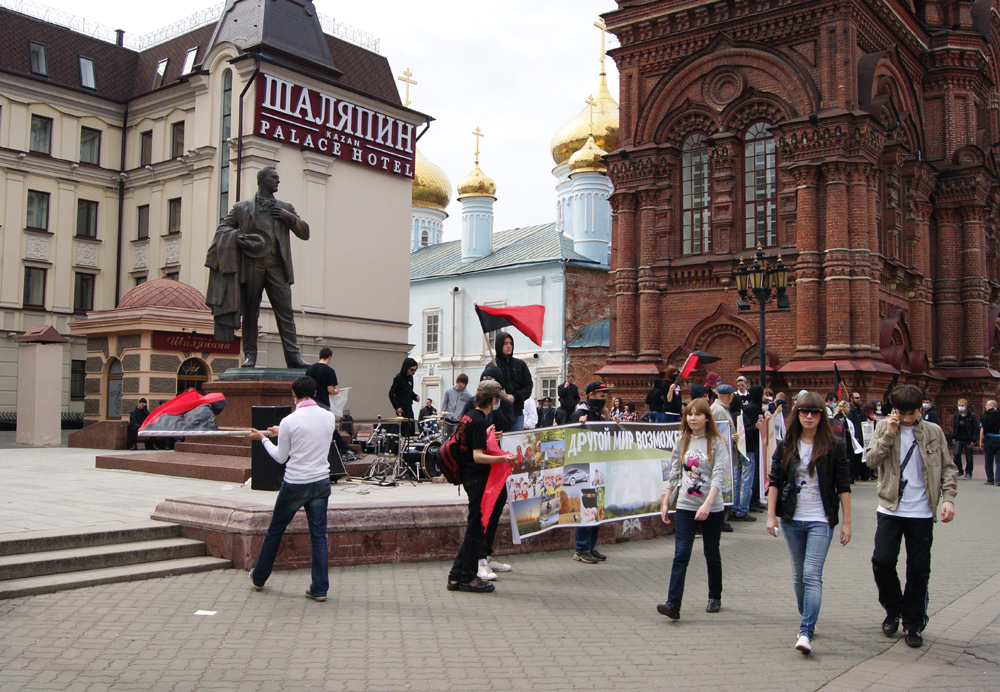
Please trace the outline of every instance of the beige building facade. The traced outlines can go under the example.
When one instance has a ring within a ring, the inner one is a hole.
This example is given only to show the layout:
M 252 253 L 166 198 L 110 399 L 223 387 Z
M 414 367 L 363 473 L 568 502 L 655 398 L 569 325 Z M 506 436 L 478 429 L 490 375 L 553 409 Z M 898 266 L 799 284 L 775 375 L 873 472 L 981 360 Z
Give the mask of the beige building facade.
M 429 118 L 402 106 L 387 61 L 378 54 L 323 33 L 311 4 L 279 0 L 262 5 L 236 0 L 219 19 L 138 52 L 0 8 L 0 66 L 0 189 L 2 234 L 0 252 L 0 414 L 16 409 L 17 350 L 13 338 L 29 328 L 50 324 L 68 338 L 63 363 L 63 412 L 104 420 L 110 362 L 148 364 L 149 337 L 141 337 L 142 359 L 86 347 L 88 314 L 108 314 L 131 289 L 161 277 L 182 282 L 204 293 L 208 279 L 205 258 L 220 220 L 237 200 L 254 195 L 258 170 L 275 165 L 282 179 L 277 197 L 292 204 L 311 229 L 309 241 L 293 239 L 291 247 L 296 281 L 291 290 L 299 345 L 308 361 L 324 346 L 331 346 L 341 384 L 352 386 L 350 409 L 361 418 L 384 412 L 388 386 L 407 351 L 410 217 L 412 164 L 419 129 Z M 277 331 L 266 297 L 261 311 L 258 366 L 285 367 Z M 116 343 L 131 344 L 130 336 L 149 331 L 116 321 Z M 262 29 L 250 37 L 234 31 L 256 12 Z M 295 103 L 265 99 L 264 88 L 286 89 Z M 124 370 L 123 382 L 149 382 L 150 374 Z M 192 326 L 179 319 L 171 331 L 190 334 Z M 326 139 L 326 149 L 308 146 L 304 138 Z M 280 26 L 298 26 L 295 37 L 281 34 Z M 123 392 L 128 401 L 147 392 Z M 229 366 L 238 356 L 217 359 Z M 306 48 L 291 51 L 292 40 Z

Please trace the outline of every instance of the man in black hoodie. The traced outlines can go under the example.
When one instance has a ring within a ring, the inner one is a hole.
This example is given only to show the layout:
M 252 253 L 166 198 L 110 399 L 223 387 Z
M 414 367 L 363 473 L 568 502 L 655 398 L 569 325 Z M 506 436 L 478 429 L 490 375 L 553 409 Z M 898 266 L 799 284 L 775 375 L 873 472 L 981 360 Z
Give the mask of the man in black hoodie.
M 390 402 L 397 416 L 409 419 L 414 419 L 412 406 L 413 402 L 420 400 L 413 390 L 414 384 L 413 375 L 416 371 L 418 365 L 416 360 L 408 357 L 404 360 L 399 373 L 394 378 L 389 393 Z M 401 435 L 409 437 L 414 433 L 414 425 L 412 421 L 401 423 L 400 428 Z
M 524 403 L 531 395 L 533 387 L 533 379 L 527 365 L 521 360 L 513 356 L 514 346 L 511 334 L 501 331 L 496 335 L 495 346 L 496 364 L 502 376 L 498 380 L 506 393 L 506 399 L 512 403 L 515 416 L 512 431 L 519 431 L 524 429 L 524 420 L 523 413 Z

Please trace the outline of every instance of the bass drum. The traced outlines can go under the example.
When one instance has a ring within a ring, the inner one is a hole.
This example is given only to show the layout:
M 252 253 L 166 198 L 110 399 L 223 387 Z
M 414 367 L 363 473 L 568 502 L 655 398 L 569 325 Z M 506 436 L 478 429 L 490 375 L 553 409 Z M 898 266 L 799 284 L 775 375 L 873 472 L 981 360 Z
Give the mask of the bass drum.
M 435 477 L 441 475 L 439 467 L 440 449 L 443 444 L 439 441 L 435 440 L 426 444 L 422 452 L 422 457 L 421 461 L 425 472 L 429 477 Z

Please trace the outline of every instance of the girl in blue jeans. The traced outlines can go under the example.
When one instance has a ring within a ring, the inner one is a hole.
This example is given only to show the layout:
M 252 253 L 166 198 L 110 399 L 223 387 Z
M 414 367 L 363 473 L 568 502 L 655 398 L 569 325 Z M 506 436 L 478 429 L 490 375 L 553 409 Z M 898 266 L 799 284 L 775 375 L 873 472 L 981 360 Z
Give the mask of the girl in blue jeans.
M 804 654 L 809 654 L 821 605 L 822 591 L 822 571 L 841 508 L 844 515 L 840 533 L 840 544 L 846 546 L 851 539 L 850 467 L 846 457 L 844 444 L 834 435 L 827 417 L 824 398 L 815 393 L 808 393 L 799 397 L 793 410 L 786 437 L 773 454 L 769 478 L 767 532 L 777 537 L 779 517 L 791 559 L 793 582 L 801 622 L 795 648 Z

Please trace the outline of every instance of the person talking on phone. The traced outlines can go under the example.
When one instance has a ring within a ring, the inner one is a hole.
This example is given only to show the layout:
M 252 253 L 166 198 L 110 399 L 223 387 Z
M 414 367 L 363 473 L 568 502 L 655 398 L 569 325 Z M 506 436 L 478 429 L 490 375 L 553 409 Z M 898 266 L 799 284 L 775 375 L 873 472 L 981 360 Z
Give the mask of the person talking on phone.
M 913 385 L 901 385 L 890 394 L 891 413 L 877 425 L 867 451 L 866 462 L 870 469 L 880 469 L 878 480 L 879 503 L 872 561 L 874 579 L 879 593 L 879 601 L 887 613 L 882 625 L 882 633 L 889 638 L 895 635 L 902 620 L 907 645 L 915 648 L 923 645 L 922 633 L 927 623 L 927 600 L 933 528 L 941 501 L 940 520 L 946 523 L 954 519 L 954 503 L 957 492 L 958 469 L 948 455 L 945 435 L 939 426 L 920 419 L 922 392 Z M 902 590 L 897 572 L 897 562 L 902 539 L 906 546 L 906 585 Z
M 844 517 L 840 532 L 840 544 L 845 547 L 851 540 L 850 466 L 846 457 L 844 442 L 835 436 L 826 413 L 824 400 L 818 393 L 809 393 L 799 397 L 793 410 L 786 435 L 773 454 L 769 475 L 767 532 L 777 537 L 779 518 L 791 560 L 794 591 L 801 620 L 795 648 L 804 654 L 810 654 L 822 598 L 822 572 L 841 509 Z

